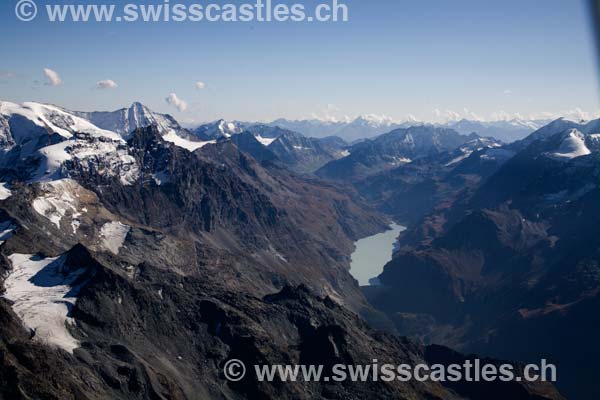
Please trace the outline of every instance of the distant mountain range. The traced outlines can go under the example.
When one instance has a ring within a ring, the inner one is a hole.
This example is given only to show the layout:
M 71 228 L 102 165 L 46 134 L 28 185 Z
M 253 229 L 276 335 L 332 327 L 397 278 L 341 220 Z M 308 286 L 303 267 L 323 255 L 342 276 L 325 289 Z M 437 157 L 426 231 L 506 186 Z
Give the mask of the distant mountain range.
M 422 142 L 411 150 L 408 142 L 400 146 L 405 149 L 388 146 L 396 141 L 385 139 L 399 135 L 405 130 L 428 132 L 424 135 L 417 135 L 418 140 L 438 131 L 452 132 L 472 139 L 486 137 L 495 139 L 499 142 L 511 142 L 524 137 L 544 125 L 544 121 L 523 121 L 517 120 L 493 122 L 485 122 L 464 120 L 445 124 L 425 124 L 414 121 L 397 124 L 390 119 L 373 116 L 361 117 L 350 123 L 340 122 L 325 122 L 316 120 L 298 121 L 278 120 L 268 124 L 258 124 L 242 122 L 229 122 L 222 120 L 200 126 L 192 130 L 192 134 L 205 141 L 227 139 L 244 132 L 252 134 L 257 141 L 270 149 L 270 154 L 275 155 L 282 159 L 287 166 L 298 172 L 313 172 L 335 160 L 328 168 L 352 175 L 354 168 L 362 168 L 377 161 L 364 159 L 370 157 L 367 153 L 371 152 L 376 157 L 385 155 L 387 159 L 387 167 L 424 156 L 429 151 L 441 152 L 455 149 L 459 145 L 465 143 L 468 139 L 462 139 L 450 146 L 442 142 L 436 143 L 439 138 L 446 138 L 445 134 L 432 139 L 429 148 Z M 257 155 L 256 150 L 263 151 L 260 147 L 238 137 L 237 144 L 248 151 L 250 147 L 256 148 L 252 152 Z M 322 139 L 331 141 L 335 137 L 335 147 L 324 145 Z M 355 165 L 349 165 L 362 156 L 362 161 Z M 282 145 L 282 142 L 291 140 L 296 144 Z M 319 175 L 326 176 L 334 172 L 322 171 Z M 372 145 L 379 146 L 379 149 L 366 150 Z M 346 143 L 357 142 L 351 147 Z M 367 139 L 374 139 L 370 143 Z
M 390 170 L 402 165 L 411 163 L 416 160 L 428 157 L 433 157 L 457 150 L 460 146 L 466 146 L 464 151 L 476 146 L 495 145 L 500 147 L 501 143 L 490 138 L 482 138 L 475 134 L 462 135 L 451 129 L 435 127 L 431 125 L 423 125 L 407 128 L 400 128 L 379 136 L 371 140 L 365 140 L 347 148 L 347 156 L 330 162 L 318 170 L 316 174 L 322 177 L 337 180 L 349 180 L 354 181 L 384 170 Z
M 269 133 L 267 127 L 280 128 L 299 133 L 307 137 L 323 138 L 334 136 L 338 137 L 349 143 L 378 136 L 397 129 L 423 125 L 432 125 L 436 127 L 452 129 L 461 134 L 466 135 L 475 133 L 483 137 L 492 137 L 506 143 L 510 143 L 524 138 L 534 131 L 548 124 L 552 120 L 527 120 L 519 119 L 492 121 L 469 120 L 465 119 L 443 123 L 430 124 L 414 120 L 399 122 L 387 117 L 368 114 L 351 121 L 298 120 L 279 119 L 266 124 L 249 122 L 219 120 L 199 126 L 193 129 L 185 130 L 170 116 L 153 112 L 140 103 L 134 103 L 130 107 L 112 112 L 73 112 L 73 114 L 88 120 L 97 127 L 119 133 L 130 132 L 137 127 L 146 126 L 153 123 L 157 125 L 164 131 L 172 129 L 193 134 L 203 140 L 208 141 L 237 134 L 253 126 L 261 126 L 261 131 L 257 135 L 264 134 L 266 139 L 272 139 L 276 133 Z
M 491 137 L 506 143 L 510 143 L 524 138 L 534 131 L 539 129 L 551 122 L 551 120 L 526 120 L 516 119 L 501 121 L 476 121 L 463 119 L 459 121 L 449 122 L 442 125 L 457 131 L 463 134 L 476 133 L 480 136 Z
M 338 136 L 349 142 L 370 138 L 389 132 L 396 129 L 429 124 L 423 122 L 415 121 L 396 122 L 388 118 L 366 115 L 349 122 L 334 122 L 315 120 L 292 120 L 280 119 L 272 122 L 271 125 L 275 125 L 301 133 L 308 136 L 320 137 L 329 136 Z M 446 123 L 430 124 L 438 127 L 452 129 L 464 135 L 475 133 L 481 136 L 494 138 L 507 143 L 522 139 L 534 131 L 551 122 L 550 120 L 521 120 L 517 119 L 502 121 L 480 121 L 463 119 L 458 121 L 451 121 Z

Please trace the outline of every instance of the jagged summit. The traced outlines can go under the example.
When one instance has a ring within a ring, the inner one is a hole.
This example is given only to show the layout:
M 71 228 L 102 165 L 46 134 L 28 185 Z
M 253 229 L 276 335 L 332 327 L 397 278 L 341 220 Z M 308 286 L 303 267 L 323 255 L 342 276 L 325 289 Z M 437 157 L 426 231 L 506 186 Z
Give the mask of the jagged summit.
M 72 112 L 77 115 L 89 121 L 100 128 L 112 131 L 126 136 L 134 130 L 151 125 L 157 125 L 162 132 L 166 133 L 172 130 L 176 132 L 180 132 L 184 131 L 174 118 L 167 114 L 156 113 L 144 105 L 140 102 L 135 102 L 129 107 L 110 112 Z

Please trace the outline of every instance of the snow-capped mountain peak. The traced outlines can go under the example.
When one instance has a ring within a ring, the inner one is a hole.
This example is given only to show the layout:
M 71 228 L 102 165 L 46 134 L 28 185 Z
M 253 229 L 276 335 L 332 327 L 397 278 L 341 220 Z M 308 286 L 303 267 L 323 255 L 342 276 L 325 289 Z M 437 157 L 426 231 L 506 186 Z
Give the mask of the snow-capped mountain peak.
M 238 126 L 235 122 L 230 122 L 222 119 L 218 121 L 218 128 L 219 130 L 224 136 L 229 137 L 234 134 L 237 134 L 242 132 L 242 128 Z
M 31 102 L 19 104 L 8 102 L 0 102 L 0 151 L 3 155 L 1 167 L 8 171 L 16 169 L 31 182 L 48 182 L 68 177 L 75 173 L 93 173 L 104 179 L 117 179 L 124 185 L 131 185 L 139 179 L 140 168 L 126 140 L 131 134 L 130 130 L 153 125 L 164 140 L 189 151 L 194 151 L 210 143 L 206 141 L 197 141 L 174 120 L 170 116 L 154 113 L 140 103 L 134 103 L 131 107 L 111 112 L 72 112 L 55 106 Z
M 55 133 L 66 139 L 71 138 L 75 132 L 102 135 L 117 138 L 114 132 L 100 128 L 87 120 L 58 107 L 50 105 L 32 102 L 27 102 L 20 104 L 8 102 L 0 102 L 0 115 L 7 120 L 12 118 L 11 130 L 13 137 L 17 143 L 24 137 L 29 138 L 32 132 L 30 128 L 22 126 L 27 120 L 43 130 L 47 133 Z
M 135 102 L 129 107 L 114 111 L 104 112 L 72 112 L 77 115 L 89 121 L 100 128 L 115 132 L 123 136 L 127 136 L 136 129 L 146 127 L 152 125 L 156 125 L 161 133 L 165 134 L 173 130 L 180 132 L 183 130 L 174 118 L 169 115 L 154 112 L 139 102 Z
M 567 160 L 591 154 L 591 150 L 586 145 L 586 135 L 576 129 L 571 129 L 566 134 L 556 151 L 548 154 L 549 157 L 561 160 Z
M 210 123 L 204 124 L 194 129 L 193 133 L 198 137 L 204 140 L 214 140 L 222 138 L 228 138 L 243 131 L 243 124 L 237 122 L 221 119 Z
M 521 141 L 514 144 L 519 148 L 524 148 L 538 141 L 542 142 L 544 147 L 543 155 L 558 161 L 568 161 L 573 159 L 600 152 L 600 120 L 584 121 L 575 121 L 565 118 L 560 118 L 539 129 Z

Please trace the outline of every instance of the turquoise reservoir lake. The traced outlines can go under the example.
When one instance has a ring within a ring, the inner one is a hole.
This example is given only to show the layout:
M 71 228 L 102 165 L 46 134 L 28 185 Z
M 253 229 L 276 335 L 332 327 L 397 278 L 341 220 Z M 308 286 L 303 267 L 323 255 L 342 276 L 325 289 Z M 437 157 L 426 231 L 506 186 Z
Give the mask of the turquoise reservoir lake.
M 364 238 L 355 243 L 356 249 L 351 257 L 351 267 L 350 272 L 354 278 L 358 281 L 361 286 L 368 286 L 372 284 L 370 280 L 377 277 L 383 270 L 385 264 L 391 260 L 395 242 L 399 234 L 407 228 L 393 223 L 388 231 Z

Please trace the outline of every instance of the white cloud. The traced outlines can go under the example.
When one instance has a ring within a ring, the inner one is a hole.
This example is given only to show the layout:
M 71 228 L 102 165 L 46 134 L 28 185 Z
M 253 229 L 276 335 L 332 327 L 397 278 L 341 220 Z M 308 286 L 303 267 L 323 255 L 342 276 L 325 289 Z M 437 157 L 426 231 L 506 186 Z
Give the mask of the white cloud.
M 465 118 L 468 119 L 476 121 L 483 121 L 484 119 L 483 117 L 470 110 L 466 108 L 463 109 L 463 110 Z
M 372 114 L 364 114 L 359 117 L 360 118 L 368 122 L 373 123 L 379 125 L 390 125 L 396 122 L 393 118 L 387 115 L 383 114 L 376 114 L 370 113 Z
M 322 111 L 318 112 L 312 112 L 308 118 L 321 121 L 334 123 L 345 122 L 347 123 L 352 121 L 351 117 L 343 113 L 341 108 L 334 104 L 328 102 Z
M 167 103 L 175 107 L 181 112 L 182 112 L 186 111 L 188 106 L 186 102 L 183 100 L 177 97 L 176 93 L 171 93 L 165 100 Z
M 327 105 L 327 111 L 332 112 L 338 112 L 342 110 L 337 106 L 334 104 L 330 104 L 332 103 L 328 104 Z
M 197 90 L 201 90 L 205 88 L 206 86 L 205 82 L 199 81 L 194 84 L 196 85 L 194 85 Z
M 600 118 L 600 111 L 592 112 L 584 111 L 579 108 L 569 110 L 565 110 L 555 113 L 545 112 L 540 113 L 532 115 L 541 119 L 547 118 L 548 119 L 565 118 L 573 120 L 582 120 L 587 121 Z
M 460 113 L 453 111 L 449 110 L 445 110 L 447 111 L 440 113 L 440 116 L 444 117 L 449 121 L 458 121 L 462 119 L 462 117 Z
M 508 89 L 504 90 L 503 94 L 506 95 L 510 95 L 512 94 L 512 90 Z
M 53 70 L 48 68 L 44 68 L 43 72 L 47 79 L 48 80 L 47 85 L 55 86 L 59 86 L 63 83 L 62 80 L 57 72 Z
M 516 119 L 520 120 L 525 119 L 520 113 L 514 113 L 512 114 L 507 112 L 503 110 L 499 110 L 501 111 L 491 113 L 490 118 L 487 120 L 492 121 L 508 121 Z
M 525 115 L 520 113 L 508 113 L 504 111 L 495 112 L 490 115 L 489 121 L 506 121 L 515 119 L 528 120 L 552 120 L 560 118 L 565 118 L 578 121 L 581 120 L 587 121 L 600 118 L 600 111 L 592 112 L 584 111 L 578 108 L 567 110 L 563 110 L 556 112 L 550 112 L 546 111 L 540 112 L 533 112 Z
M 99 89 L 113 89 L 118 87 L 118 85 L 115 81 L 108 79 L 106 80 L 102 80 L 96 83 L 96 88 Z
M 6 71 L 0 71 L 0 78 L 12 78 L 16 77 L 16 74 L 12 72 Z
M 560 118 L 566 118 L 572 120 L 583 120 L 587 121 L 600 118 L 600 111 L 592 112 L 583 111 L 579 108 L 568 110 L 563 110 L 556 112 L 534 112 L 526 114 L 516 112 L 512 113 L 501 110 L 490 114 L 483 117 L 465 108 L 462 112 L 450 111 L 452 110 L 440 111 L 438 108 L 433 110 L 436 122 L 454 122 L 463 119 L 487 122 L 519 120 L 552 120 Z
M 447 110 L 443 111 L 439 109 L 434 109 L 434 114 L 436 118 L 437 122 L 455 122 L 464 119 L 476 121 L 484 121 L 485 119 L 481 116 L 465 107 L 462 111 Z

